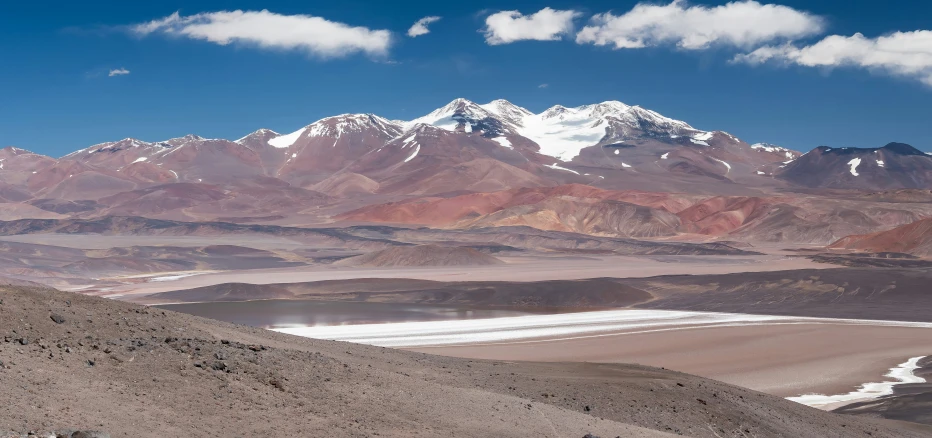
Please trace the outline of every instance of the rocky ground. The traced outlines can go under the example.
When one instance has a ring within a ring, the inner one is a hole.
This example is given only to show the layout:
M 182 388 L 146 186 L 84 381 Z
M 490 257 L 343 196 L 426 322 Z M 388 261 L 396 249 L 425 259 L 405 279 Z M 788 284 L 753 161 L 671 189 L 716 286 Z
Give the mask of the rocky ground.
M 922 425 L 826 413 L 764 394 L 681 373 L 636 365 L 512 363 L 456 359 L 346 343 L 312 340 L 103 299 L 38 288 L 0 286 L 0 398 L 7 401 L 0 413 L 0 430 L 22 435 L 34 431 L 98 431 L 114 436 L 407 436 L 599 436 L 656 437 L 678 435 L 701 437 L 915 437 L 932 436 L 932 429 Z

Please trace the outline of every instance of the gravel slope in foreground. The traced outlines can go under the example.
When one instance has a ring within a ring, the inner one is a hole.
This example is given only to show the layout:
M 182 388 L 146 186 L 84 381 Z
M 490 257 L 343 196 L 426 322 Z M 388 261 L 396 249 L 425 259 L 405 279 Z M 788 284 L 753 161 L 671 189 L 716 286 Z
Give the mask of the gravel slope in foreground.
M 108 300 L 38 288 L 2 287 L 0 310 L 0 398 L 8 404 L 0 413 L 0 431 L 91 429 L 107 431 L 113 436 L 155 437 L 168 436 L 477 436 L 596 436 L 659 437 L 674 434 L 701 437 L 853 437 L 932 437 L 932 429 L 916 424 L 853 417 L 819 411 L 775 397 L 689 375 L 637 365 L 509 363 L 455 359 L 345 343 L 311 340 Z

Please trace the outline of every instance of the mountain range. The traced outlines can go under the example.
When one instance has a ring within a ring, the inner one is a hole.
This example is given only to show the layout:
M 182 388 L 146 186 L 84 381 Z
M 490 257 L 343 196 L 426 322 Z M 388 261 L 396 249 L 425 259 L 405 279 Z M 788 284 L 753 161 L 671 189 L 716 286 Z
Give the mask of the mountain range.
M 57 159 L 10 146 L 0 151 L 0 220 L 84 218 L 126 216 L 195 221 L 211 220 L 299 225 L 340 221 L 405 223 L 460 228 L 522 224 L 542 229 L 633 237 L 660 238 L 682 235 L 825 244 L 849 235 L 882 231 L 932 215 L 924 205 L 905 207 L 888 199 L 868 199 L 862 194 L 932 189 L 932 156 L 899 142 L 873 149 L 819 147 L 805 154 L 766 143 L 750 144 L 722 130 L 705 131 L 650 110 L 613 101 L 570 108 L 557 105 L 537 114 L 502 99 L 483 104 L 460 98 L 411 121 L 390 120 L 373 114 L 346 114 L 324 118 L 286 135 L 262 128 L 236 140 L 210 139 L 192 135 L 155 142 L 127 139 L 94 145 Z

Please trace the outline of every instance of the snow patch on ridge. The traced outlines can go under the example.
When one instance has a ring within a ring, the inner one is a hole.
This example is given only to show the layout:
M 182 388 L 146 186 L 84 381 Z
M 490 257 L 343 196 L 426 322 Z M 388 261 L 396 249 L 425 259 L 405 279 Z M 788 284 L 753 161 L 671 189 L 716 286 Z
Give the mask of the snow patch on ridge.
M 418 154 L 420 149 L 420 145 L 417 145 L 415 150 L 412 155 L 411 155 L 406 159 L 403 161 L 406 163 L 414 159 Z
M 556 163 L 552 165 L 544 165 L 552 169 L 565 171 L 574 173 L 575 174 L 580 175 L 579 172 L 566 168 L 560 166 Z
M 503 147 L 510 149 L 514 148 L 513 147 L 509 140 L 507 138 L 503 137 L 496 137 L 491 139 L 499 144 Z
M 300 137 L 306 130 L 306 127 L 298 130 L 289 134 L 284 135 L 273 138 L 268 140 L 268 144 L 276 148 L 287 148 L 293 145 Z
M 858 166 L 862 163 L 860 158 L 854 158 L 848 162 L 848 164 L 850 168 L 850 173 L 854 176 L 859 176 L 859 173 L 857 171 Z
M 732 167 L 729 163 L 719 159 L 713 157 L 712 159 L 721 163 L 726 166 L 728 173 L 732 168 Z
M 760 151 L 771 152 L 771 153 L 788 151 L 788 149 L 778 146 L 766 143 L 757 143 L 750 146 L 752 149 Z

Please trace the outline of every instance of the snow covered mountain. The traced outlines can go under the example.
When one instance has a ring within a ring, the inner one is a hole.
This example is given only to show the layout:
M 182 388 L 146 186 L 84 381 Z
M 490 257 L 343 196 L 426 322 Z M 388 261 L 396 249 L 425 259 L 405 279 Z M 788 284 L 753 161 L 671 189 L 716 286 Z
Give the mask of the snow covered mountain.
M 234 141 L 191 135 L 153 142 L 130 138 L 94 145 L 56 159 L 15 148 L 0 149 L 0 203 L 25 205 L 9 209 L 11 217 L 43 218 L 58 215 L 141 215 L 165 219 L 262 221 L 288 217 L 326 221 L 330 214 L 374 203 L 399 201 L 416 197 L 444 199 L 527 188 L 536 190 L 570 184 L 606 190 L 630 190 L 720 196 L 755 196 L 797 186 L 820 188 L 932 188 L 932 157 L 903 144 L 867 150 L 819 148 L 805 155 L 767 143 L 750 144 L 724 131 L 705 131 L 647 109 L 613 101 L 575 107 L 553 106 L 538 114 L 502 99 L 483 104 L 457 99 L 411 121 L 394 121 L 372 114 L 346 114 L 323 118 L 288 134 L 261 128 Z M 540 218 L 548 210 L 520 211 L 513 217 Z M 606 206 L 620 218 L 631 212 Z M 471 217 L 469 209 L 458 212 Z
M 96 200 L 120 193 L 169 184 L 201 184 L 213 186 L 197 190 L 222 193 L 258 190 L 273 194 L 295 189 L 288 199 L 318 199 L 317 191 L 331 196 L 435 194 L 462 191 L 483 191 L 577 183 L 609 188 L 636 188 L 674 191 L 703 187 L 706 192 L 741 191 L 743 186 L 770 186 L 781 183 L 771 175 L 799 153 L 770 145 L 750 145 L 723 131 L 704 131 L 649 110 L 615 101 L 574 107 L 554 106 L 537 114 L 501 98 L 482 105 L 462 98 L 454 101 L 411 121 L 394 121 L 372 114 L 346 114 L 323 118 L 293 132 L 282 134 L 262 128 L 234 141 L 191 135 L 153 142 L 130 138 L 94 145 L 57 159 L 8 149 L 0 157 L 0 184 L 15 198 L 37 197 L 75 201 Z
M 684 122 L 665 117 L 653 111 L 615 101 L 569 108 L 558 105 L 537 114 L 502 99 L 480 105 L 465 99 L 456 99 L 450 103 L 424 116 L 403 124 L 407 130 L 421 122 L 450 131 L 469 133 L 478 132 L 489 138 L 518 134 L 538 144 L 540 153 L 567 162 L 577 157 L 584 148 L 646 136 L 674 138 L 684 136 L 695 138 L 698 143 L 709 137 L 710 133 L 693 128 Z

